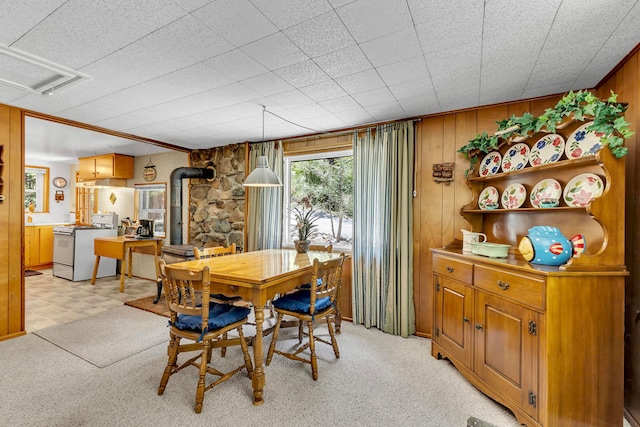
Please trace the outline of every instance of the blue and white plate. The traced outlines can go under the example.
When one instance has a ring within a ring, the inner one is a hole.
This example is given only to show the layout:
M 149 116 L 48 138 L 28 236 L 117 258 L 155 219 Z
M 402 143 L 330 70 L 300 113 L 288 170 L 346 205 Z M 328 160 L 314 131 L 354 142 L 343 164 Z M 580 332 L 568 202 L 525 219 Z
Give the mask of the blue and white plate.
M 495 174 L 499 171 L 501 164 L 502 157 L 500 153 L 496 151 L 494 151 L 487 154 L 481 161 L 480 166 L 479 177 L 485 177 L 490 176 Z
M 509 148 L 504 155 L 502 161 L 502 168 L 503 172 L 510 172 L 522 169 L 525 167 L 529 159 L 530 149 L 526 144 L 522 143 L 518 143 Z
M 532 146 L 529 157 L 529 162 L 531 166 L 539 166 L 558 161 L 564 152 L 565 144 L 565 140 L 561 135 L 555 134 L 550 134 L 541 138 Z

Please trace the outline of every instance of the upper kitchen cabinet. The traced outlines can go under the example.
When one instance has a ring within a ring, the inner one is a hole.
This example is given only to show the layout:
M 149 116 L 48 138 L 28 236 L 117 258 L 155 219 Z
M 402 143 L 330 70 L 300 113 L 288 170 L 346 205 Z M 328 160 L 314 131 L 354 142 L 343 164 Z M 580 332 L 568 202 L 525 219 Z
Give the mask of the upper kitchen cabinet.
M 116 178 L 128 179 L 134 177 L 134 157 L 130 156 L 112 153 L 114 154 L 108 154 L 83 158 L 79 158 L 79 178 L 85 180 Z

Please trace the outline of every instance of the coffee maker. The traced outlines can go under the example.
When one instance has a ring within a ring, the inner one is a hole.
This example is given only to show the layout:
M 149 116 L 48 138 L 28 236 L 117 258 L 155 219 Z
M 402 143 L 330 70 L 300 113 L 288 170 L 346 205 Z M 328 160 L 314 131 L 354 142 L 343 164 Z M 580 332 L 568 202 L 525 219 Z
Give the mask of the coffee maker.
M 152 220 L 140 219 L 138 228 L 136 229 L 136 233 L 137 237 L 146 238 L 153 238 L 154 221 Z

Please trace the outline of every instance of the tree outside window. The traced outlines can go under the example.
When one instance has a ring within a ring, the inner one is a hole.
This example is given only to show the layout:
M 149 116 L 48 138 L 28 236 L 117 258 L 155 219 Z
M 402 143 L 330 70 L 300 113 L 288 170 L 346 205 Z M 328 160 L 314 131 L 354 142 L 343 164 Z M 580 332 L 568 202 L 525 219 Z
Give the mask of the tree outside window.
M 154 236 L 159 237 L 165 237 L 166 233 L 165 229 L 166 207 L 166 184 L 151 184 L 149 185 L 135 185 L 136 193 L 136 201 L 135 199 L 137 219 L 145 219 L 154 221 Z
M 24 205 L 25 211 L 39 213 L 48 212 L 48 191 L 49 171 L 49 167 L 27 166 L 26 165 L 25 170 Z M 31 205 L 33 209 L 30 208 Z
M 343 151 L 300 156 L 293 156 L 285 158 L 285 195 L 285 213 L 285 229 L 284 242 L 291 244 L 296 237 L 296 223 L 293 218 L 292 208 L 303 208 L 308 210 L 309 206 L 318 212 L 317 233 L 313 239 L 314 243 L 332 243 L 335 248 L 350 248 L 352 243 L 353 195 L 353 160 L 351 151 Z

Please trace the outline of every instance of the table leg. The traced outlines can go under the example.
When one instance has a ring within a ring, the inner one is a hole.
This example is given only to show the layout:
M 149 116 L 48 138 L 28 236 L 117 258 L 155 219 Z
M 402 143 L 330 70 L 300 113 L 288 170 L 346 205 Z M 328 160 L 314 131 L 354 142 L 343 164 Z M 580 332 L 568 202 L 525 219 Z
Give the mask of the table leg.
M 99 266 L 100 256 L 98 255 L 96 255 L 92 277 L 91 282 L 91 284 L 95 285 L 98 270 Z
M 160 250 L 160 247 L 156 245 L 154 254 L 155 258 L 156 275 L 157 285 L 157 295 L 153 302 L 155 304 L 157 304 L 161 296 L 162 290 L 163 285 L 161 280 L 159 279 L 160 277 L 160 271 L 158 261 L 158 250 Z
M 132 276 L 132 253 L 133 255 L 132 249 L 134 248 L 130 247 L 129 246 L 127 253 L 128 251 L 128 256 L 129 260 L 128 265 L 128 277 L 131 278 Z
M 130 258 L 128 262 L 127 260 L 127 255 L 125 250 L 125 255 L 123 258 L 121 266 L 120 277 L 120 292 L 124 292 L 124 285 L 127 266 L 127 262 L 130 266 Z
M 256 326 L 256 334 L 253 341 L 254 359 L 254 369 L 252 379 L 252 384 L 254 392 L 254 399 L 253 404 L 257 406 L 264 404 L 263 395 L 263 390 L 265 382 L 265 377 L 263 365 L 264 354 L 263 353 L 263 332 L 264 310 L 264 306 L 254 306 Z

